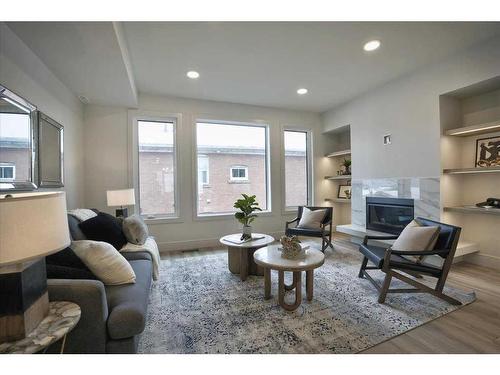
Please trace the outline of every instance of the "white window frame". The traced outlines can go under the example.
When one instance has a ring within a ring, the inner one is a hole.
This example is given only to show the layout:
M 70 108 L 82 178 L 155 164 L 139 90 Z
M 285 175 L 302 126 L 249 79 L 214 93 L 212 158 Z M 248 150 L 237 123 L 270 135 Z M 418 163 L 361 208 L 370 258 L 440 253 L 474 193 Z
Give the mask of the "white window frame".
M 272 204 L 271 195 L 272 191 L 271 170 L 271 158 L 270 135 L 270 122 L 258 120 L 254 121 L 228 120 L 220 120 L 221 116 L 203 115 L 193 115 L 192 127 L 193 141 L 193 182 L 194 186 L 198 187 L 198 160 L 197 127 L 197 123 L 210 123 L 222 125 L 247 126 L 254 127 L 261 127 L 265 129 L 266 161 L 265 159 L 266 171 L 266 193 L 267 209 L 256 213 L 259 216 L 272 216 Z M 199 201 L 198 188 L 194 189 L 193 203 L 193 219 L 197 221 L 225 219 L 234 220 L 234 212 L 210 213 L 199 213 L 198 206 Z
M 307 200 L 306 205 L 313 205 L 314 199 L 314 187 L 313 148 L 313 131 L 311 128 L 307 128 L 290 126 L 281 126 L 281 161 L 282 169 L 281 167 L 282 187 L 282 213 L 285 214 L 296 213 L 298 206 L 286 206 L 286 175 L 285 170 L 286 166 L 285 151 L 285 132 L 297 132 L 306 133 L 306 152 L 307 196 Z
M 138 132 L 138 123 L 141 121 L 173 123 L 174 167 L 174 204 L 175 210 L 173 214 L 159 215 L 141 215 L 148 224 L 158 224 L 170 222 L 182 222 L 181 218 L 180 179 L 181 160 L 179 153 L 179 149 L 178 124 L 182 123 L 182 118 L 181 114 L 170 114 L 143 112 L 131 110 L 128 114 L 129 116 L 129 137 L 131 138 L 129 156 L 129 183 L 134 186 L 136 201 L 136 212 L 140 213 L 140 202 L 139 163 Z
M 239 165 L 235 165 L 230 167 L 230 181 L 233 182 L 247 182 L 249 181 L 248 168 L 247 166 Z M 233 170 L 244 170 L 245 172 L 245 177 L 234 177 L 233 174 Z
M 11 182 L 15 181 L 16 177 L 16 167 L 14 164 L 8 163 L 0 163 L 0 167 L 1 169 L 8 168 L 12 169 L 12 178 L 8 178 L 0 177 L 0 182 Z

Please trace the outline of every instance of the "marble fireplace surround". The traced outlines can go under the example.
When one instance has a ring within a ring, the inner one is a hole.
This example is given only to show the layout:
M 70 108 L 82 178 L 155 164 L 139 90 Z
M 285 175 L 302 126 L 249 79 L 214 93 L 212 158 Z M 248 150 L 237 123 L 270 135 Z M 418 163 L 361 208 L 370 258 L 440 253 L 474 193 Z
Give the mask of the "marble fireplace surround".
M 440 219 L 440 177 L 413 177 L 409 178 L 392 178 L 370 179 L 352 179 L 352 191 L 351 208 L 352 224 L 359 226 L 366 227 L 366 196 L 393 198 L 409 198 L 414 199 L 414 203 L 415 217 L 423 217 L 439 221 Z

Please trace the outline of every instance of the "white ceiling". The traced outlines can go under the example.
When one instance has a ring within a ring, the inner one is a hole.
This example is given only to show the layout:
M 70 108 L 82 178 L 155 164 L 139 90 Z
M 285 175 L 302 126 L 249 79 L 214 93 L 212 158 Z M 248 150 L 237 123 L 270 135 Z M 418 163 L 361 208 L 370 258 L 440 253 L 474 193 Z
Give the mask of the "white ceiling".
M 136 103 L 134 81 L 139 92 L 322 112 L 357 96 L 392 79 L 458 52 L 483 40 L 500 34 L 500 23 L 407 23 L 371 22 L 283 23 L 157 22 L 125 22 L 120 25 L 109 23 L 8 23 L 9 27 L 31 48 L 64 83 L 77 94 L 84 94 L 94 103 L 132 106 Z M 382 48 L 367 54 L 362 48 L 363 43 L 374 38 L 382 40 Z M 184 74 L 189 70 L 197 70 L 201 76 L 196 80 L 188 80 Z M 301 87 L 309 88 L 309 94 L 299 97 L 295 91 Z

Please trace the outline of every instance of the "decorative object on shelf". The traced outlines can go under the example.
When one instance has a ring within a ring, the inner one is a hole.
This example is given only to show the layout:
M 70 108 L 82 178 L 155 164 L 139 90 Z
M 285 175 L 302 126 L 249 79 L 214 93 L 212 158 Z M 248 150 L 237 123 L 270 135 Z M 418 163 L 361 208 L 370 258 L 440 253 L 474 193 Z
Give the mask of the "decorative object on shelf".
M 344 159 L 342 165 L 344 168 L 343 175 L 351 175 L 351 159 Z
M 280 249 L 281 251 L 281 257 L 289 259 L 301 259 L 305 258 L 305 249 L 308 247 L 302 247 L 300 241 L 297 236 L 294 235 L 290 236 L 283 236 L 279 239 L 282 246 Z
M 488 199 L 484 202 L 478 203 L 475 206 L 489 209 L 490 208 L 500 209 L 500 198 L 486 198 Z
M 239 199 L 235 202 L 233 207 L 241 211 L 236 212 L 234 216 L 243 225 L 242 232 L 242 240 L 246 239 L 251 238 L 252 229 L 250 225 L 255 219 L 258 216 L 253 212 L 258 211 L 262 211 L 262 209 L 260 208 L 255 195 L 249 196 L 246 194 L 242 194 L 243 199 Z
M 339 185 L 338 196 L 339 199 L 351 199 L 352 194 L 351 193 L 352 186 L 350 185 Z
M 135 194 L 134 189 L 121 189 L 119 190 L 115 190 L 107 191 L 107 205 L 110 207 L 120 207 L 120 209 L 116 209 L 116 217 L 120 217 L 125 218 L 128 216 L 128 209 L 122 206 L 135 206 Z
M 475 163 L 476 167 L 491 167 L 500 166 L 500 135 L 495 137 L 483 138 L 476 140 L 476 161 Z
M 43 193 L 32 193 L 14 194 L 0 197 L 0 294 L 1 298 L 0 309 L 0 343 L 6 341 L 17 341 L 29 335 L 49 313 L 49 304 L 47 288 L 46 268 L 44 256 L 60 251 L 70 245 L 70 241 L 66 205 L 66 196 L 64 192 L 45 192 Z

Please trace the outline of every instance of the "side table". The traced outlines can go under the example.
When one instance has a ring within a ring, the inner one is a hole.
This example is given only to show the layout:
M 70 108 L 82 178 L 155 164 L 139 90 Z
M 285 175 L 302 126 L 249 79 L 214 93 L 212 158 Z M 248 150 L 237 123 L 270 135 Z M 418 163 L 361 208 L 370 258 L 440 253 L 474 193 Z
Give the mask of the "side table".
M 71 302 L 61 301 L 49 302 L 49 313 L 33 331 L 25 338 L 17 341 L 0 343 L 0 353 L 25 354 L 32 354 L 46 349 L 55 342 L 62 339 L 60 354 L 63 354 L 66 340 L 66 336 L 76 325 L 80 321 L 81 309 L 77 304 Z
M 228 250 L 228 267 L 231 273 L 235 274 L 239 274 L 242 281 L 245 281 L 248 275 L 256 275 L 263 276 L 263 270 L 255 264 L 253 255 L 256 250 L 274 242 L 275 240 L 273 237 L 265 234 L 253 233 L 251 237 L 258 238 L 250 241 L 239 244 L 230 241 L 240 239 L 241 234 L 234 234 L 225 236 L 220 239 L 220 243 L 227 246 Z

